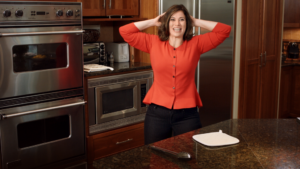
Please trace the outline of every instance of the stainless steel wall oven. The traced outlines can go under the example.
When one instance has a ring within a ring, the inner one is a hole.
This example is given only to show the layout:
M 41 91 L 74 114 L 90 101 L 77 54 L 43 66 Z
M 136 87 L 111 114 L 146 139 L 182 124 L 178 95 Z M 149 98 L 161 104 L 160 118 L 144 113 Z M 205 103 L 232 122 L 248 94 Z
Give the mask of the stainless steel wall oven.
M 142 102 L 147 92 L 150 88 L 153 82 L 153 71 L 144 71 L 142 72 L 132 73 L 121 75 L 116 75 L 112 76 L 89 79 L 88 82 L 88 99 L 89 125 L 94 127 L 101 124 L 112 121 L 132 116 L 146 113 L 147 106 Z
M 18 2 L 0 2 L 0 10 L 4 13 L 0 17 L 0 118 L 1 168 L 6 169 L 19 168 L 17 169 L 40 168 L 58 168 L 64 164 L 84 159 L 86 153 L 85 149 L 84 116 L 83 81 L 82 36 L 82 26 L 81 3 L 49 2 Z

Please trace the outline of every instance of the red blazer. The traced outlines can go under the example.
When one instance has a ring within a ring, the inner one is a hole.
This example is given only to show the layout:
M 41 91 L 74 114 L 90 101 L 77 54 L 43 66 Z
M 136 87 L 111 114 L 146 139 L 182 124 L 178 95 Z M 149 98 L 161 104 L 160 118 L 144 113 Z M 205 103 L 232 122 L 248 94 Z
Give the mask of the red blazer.
M 173 109 L 179 109 L 195 107 L 202 107 L 202 102 L 196 88 L 195 79 L 195 72 L 200 55 L 216 47 L 224 41 L 229 35 L 231 30 L 230 26 L 220 23 L 219 22 L 211 32 L 201 35 L 194 36 L 191 40 L 187 41 L 185 40 L 181 46 L 175 48 L 170 45 L 168 41 L 161 41 L 157 35 L 152 35 L 141 32 L 139 30 L 133 23 L 120 27 L 119 31 L 124 40 L 132 46 L 142 51 L 149 53 L 154 76 L 154 82 L 143 101 L 145 104 L 149 104 L 153 103 L 171 109 L 173 105 Z

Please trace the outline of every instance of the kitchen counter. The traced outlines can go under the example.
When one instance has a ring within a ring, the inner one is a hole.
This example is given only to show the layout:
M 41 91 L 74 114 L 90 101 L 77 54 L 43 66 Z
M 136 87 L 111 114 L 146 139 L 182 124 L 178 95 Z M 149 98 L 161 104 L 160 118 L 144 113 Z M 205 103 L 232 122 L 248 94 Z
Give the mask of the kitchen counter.
M 283 61 L 281 65 L 282 67 L 287 66 L 300 66 L 300 60 L 286 60 L 284 61 Z
M 137 169 L 144 168 L 167 169 L 172 168 L 179 169 L 206 168 L 210 169 L 214 168 L 251 168 L 255 169 L 264 168 L 299 168 L 300 164 L 300 124 L 294 119 L 241 119 L 237 120 L 229 120 L 212 125 L 174 137 L 154 143 L 153 145 L 176 152 L 185 151 L 192 155 L 191 161 L 181 161 L 173 157 L 151 149 L 147 145 L 94 161 L 94 168 L 120 168 Z M 225 133 L 237 138 L 241 141 L 235 145 L 220 147 L 207 147 L 193 140 L 192 135 L 217 131 L 221 130 Z
M 130 71 L 134 71 L 146 69 L 150 69 L 152 68 L 150 63 L 144 63 L 136 62 L 132 63 L 128 62 L 124 62 L 120 63 L 114 63 L 113 66 L 107 65 L 114 68 L 114 70 L 113 71 L 109 70 L 93 72 L 84 72 L 84 76 L 87 77 L 103 75 L 107 75 L 117 73 L 125 72 Z

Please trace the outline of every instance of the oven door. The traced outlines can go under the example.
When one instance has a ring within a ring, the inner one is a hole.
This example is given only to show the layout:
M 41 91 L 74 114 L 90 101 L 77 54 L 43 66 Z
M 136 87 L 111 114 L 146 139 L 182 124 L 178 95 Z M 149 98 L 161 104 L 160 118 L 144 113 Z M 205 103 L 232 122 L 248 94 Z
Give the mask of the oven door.
M 82 31 L 80 26 L 66 26 L 64 27 L 36 27 L 0 29 L 0 98 L 6 98 L 52 91 L 81 87 L 83 85 L 82 46 Z
M 82 97 L 76 97 L 78 98 L 67 99 L 31 105 L 0 110 L 2 119 L 0 120 L 2 167 L 4 169 L 16 168 L 21 169 L 26 169 L 40 167 L 63 160 L 84 155 L 85 151 L 84 116 L 84 101 Z

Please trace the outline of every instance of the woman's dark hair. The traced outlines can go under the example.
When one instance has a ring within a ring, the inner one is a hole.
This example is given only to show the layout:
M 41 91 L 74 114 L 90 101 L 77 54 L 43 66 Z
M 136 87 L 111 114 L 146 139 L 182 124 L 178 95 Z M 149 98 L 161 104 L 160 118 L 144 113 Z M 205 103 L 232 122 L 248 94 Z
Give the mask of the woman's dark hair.
M 170 33 L 169 30 L 169 24 L 171 16 L 175 13 L 179 11 L 181 11 L 184 13 L 186 21 L 186 28 L 185 32 L 183 36 L 183 40 L 190 40 L 193 36 L 193 31 L 192 33 L 193 26 L 193 22 L 187 10 L 184 5 L 174 5 L 172 6 L 171 6 L 159 20 L 160 20 L 161 24 L 158 29 L 158 34 L 161 41 L 167 41 L 169 38 Z

